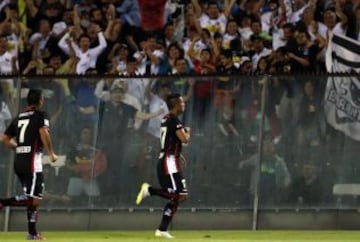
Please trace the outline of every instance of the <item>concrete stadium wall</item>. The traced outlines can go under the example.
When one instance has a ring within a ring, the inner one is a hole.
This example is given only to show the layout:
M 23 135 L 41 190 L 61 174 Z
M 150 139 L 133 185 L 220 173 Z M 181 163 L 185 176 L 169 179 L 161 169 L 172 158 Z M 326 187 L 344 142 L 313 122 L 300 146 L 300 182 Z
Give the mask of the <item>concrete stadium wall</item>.
M 44 210 L 40 212 L 39 228 L 44 231 L 76 231 L 99 230 L 153 230 L 158 226 L 161 216 L 161 210 L 149 211 L 140 210 L 142 211 L 115 210 L 111 211 L 101 210 Z M 302 210 L 298 211 L 292 210 L 272 210 L 268 211 L 260 211 L 259 216 L 258 230 L 358 230 L 360 227 L 360 212 L 357 210 Z M 178 230 L 251 230 L 252 224 L 252 211 L 239 210 L 241 211 L 223 210 L 213 211 L 209 210 L 203 211 L 187 211 L 179 211 L 175 219 L 171 229 Z M 26 230 L 25 211 L 19 210 L 12 210 L 10 217 L 9 231 L 22 231 Z M 1 218 L 0 223 L 1 228 L 3 228 L 4 219 Z M 4 212 L 1 216 L 4 218 Z

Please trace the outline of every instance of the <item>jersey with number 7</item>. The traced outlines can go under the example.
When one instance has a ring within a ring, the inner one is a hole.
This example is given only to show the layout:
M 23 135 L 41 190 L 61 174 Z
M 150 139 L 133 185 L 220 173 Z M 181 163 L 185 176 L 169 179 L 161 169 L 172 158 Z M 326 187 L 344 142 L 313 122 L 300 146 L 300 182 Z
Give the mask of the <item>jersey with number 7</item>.
M 44 127 L 49 128 L 49 121 L 48 116 L 46 112 L 32 109 L 20 113 L 11 123 L 5 132 L 6 136 L 12 137 L 16 140 L 17 146 L 15 150 L 15 157 L 14 168 L 16 173 L 25 173 L 42 172 L 42 159 L 43 145 L 41 141 L 39 130 Z
M 173 155 L 177 158 L 179 157 L 182 149 L 182 143 L 176 134 L 176 130 L 183 129 L 183 126 L 180 121 L 177 117 L 169 113 L 163 119 L 161 123 L 160 132 L 160 138 L 161 150 L 159 158 L 163 158 L 166 156 Z

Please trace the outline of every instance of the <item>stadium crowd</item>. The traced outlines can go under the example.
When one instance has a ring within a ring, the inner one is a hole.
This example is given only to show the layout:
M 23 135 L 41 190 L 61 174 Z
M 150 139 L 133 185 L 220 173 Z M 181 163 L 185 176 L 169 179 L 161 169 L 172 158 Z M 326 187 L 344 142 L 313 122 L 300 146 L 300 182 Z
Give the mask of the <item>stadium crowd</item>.
M 96 131 L 97 141 L 102 147 L 101 155 L 102 163 L 98 178 L 102 192 L 111 195 L 114 190 L 132 193 L 124 183 L 113 184 L 117 177 L 126 177 L 134 166 L 138 166 L 141 173 L 149 173 L 156 160 L 157 147 L 153 145 L 159 137 L 160 116 L 168 110 L 163 98 L 170 92 L 178 92 L 182 94 L 190 107 L 182 117 L 185 122 L 190 122 L 198 139 L 205 137 L 214 123 L 222 138 L 233 138 L 246 146 L 256 143 L 260 117 L 261 83 L 258 78 L 269 74 L 274 76 L 269 85 L 270 97 L 267 101 L 265 128 L 272 143 L 284 148 L 281 154 L 286 160 L 270 159 L 272 165 L 277 167 L 281 178 L 268 177 L 280 193 L 293 186 L 297 192 L 309 183 L 301 181 L 296 183 L 291 182 L 290 174 L 295 164 L 292 160 L 296 157 L 300 170 L 304 167 L 305 173 L 311 180 L 322 164 L 316 163 L 325 148 L 321 145 L 326 133 L 326 125 L 322 119 L 322 107 L 321 100 L 324 89 L 324 81 L 321 77 L 310 80 L 288 74 L 325 74 L 325 53 L 330 33 L 344 34 L 360 41 L 360 1 L 339 0 L 153 0 L 3 0 L 0 4 L 0 75 L 22 76 L 21 88 L 25 92 L 30 86 L 45 89 L 46 108 L 50 114 L 58 147 L 65 147 L 60 152 L 68 152 L 68 135 L 76 143 L 80 133 L 76 132 L 97 125 L 90 133 Z M 12 78 L 1 78 L 2 112 L 10 113 L 9 109 L 14 111 L 14 92 L 16 84 Z M 140 148 L 119 145 L 127 143 L 129 136 L 141 143 Z M 229 173 L 241 158 L 249 158 L 246 152 L 235 157 Z M 4 128 L 1 122 L 7 122 L 12 115 L 2 115 L 0 122 L 1 134 Z M 294 138 L 299 146 L 297 150 L 288 150 Z M 298 201 L 302 195 L 292 191 L 291 199 Z M 68 194 L 72 194 L 79 186 L 79 181 L 76 187 L 68 185 Z M 121 169 L 127 160 L 136 160 L 126 169 Z M 142 158 L 134 157 L 142 150 Z M 239 167 L 252 163 L 248 160 Z M 141 174 L 149 177 L 153 180 L 152 174 Z M 66 157 L 76 157 L 73 152 Z M 312 194 L 319 194 L 319 187 Z M 101 192 L 86 192 L 91 195 Z

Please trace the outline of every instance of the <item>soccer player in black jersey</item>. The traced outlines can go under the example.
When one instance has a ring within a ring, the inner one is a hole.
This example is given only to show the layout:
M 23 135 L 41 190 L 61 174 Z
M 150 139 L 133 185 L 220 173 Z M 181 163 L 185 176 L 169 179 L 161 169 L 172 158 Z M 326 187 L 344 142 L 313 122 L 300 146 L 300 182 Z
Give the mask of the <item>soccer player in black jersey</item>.
M 188 144 L 190 137 L 190 130 L 184 127 L 178 118 L 185 110 L 185 102 L 180 94 L 170 94 L 166 101 L 170 112 L 162 119 L 160 130 L 160 138 L 161 150 L 157 167 L 157 171 L 159 182 L 162 188 L 154 188 L 147 183 L 143 183 L 136 200 L 136 204 L 139 205 L 143 199 L 149 196 L 159 196 L 169 200 L 164 209 L 161 223 L 155 233 L 155 237 L 174 238 L 167 230 L 170 223 L 178 207 L 179 203 L 187 199 L 188 193 L 185 179 L 184 179 L 180 170 L 180 162 L 185 161 L 181 154 L 182 144 Z
M 14 170 L 22 185 L 24 193 L 10 198 L 0 199 L 0 208 L 7 206 L 22 206 L 27 207 L 28 235 L 27 240 L 44 240 L 45 238 L 38 233 L 36 227 L 38 208 L 42 196 L 44 183 L 43 178 L 42 156 L 44 147 L 47 152 L 52 162 L 56 161 L 57 157 L 52 148 L 51 139 L 49 132 L 49 120 L 45 111 L 41 111 L 44 100 L 41 90 L 31 89 L 27 96 L 28 107 L 16 117 L 5 131 L 4 144 L 15 151 Z

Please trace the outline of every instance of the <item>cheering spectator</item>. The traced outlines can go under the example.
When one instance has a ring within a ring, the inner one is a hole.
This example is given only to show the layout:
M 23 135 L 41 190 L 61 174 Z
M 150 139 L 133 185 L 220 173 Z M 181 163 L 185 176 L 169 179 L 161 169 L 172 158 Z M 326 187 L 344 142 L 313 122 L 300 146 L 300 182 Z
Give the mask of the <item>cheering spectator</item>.
M 231 47 L 231 41 L 233 41 L 235 39 L 239 39 L 240 37 L 240 35 L 238 31 L 238 25 L 236 21 L 234 20 L 229 20 L 227 23 L 226 27 L 226 31 L 224 35 L 223 36 L 222 47 L 225 49 L 230 49 Z
M 34 53 L 34 58 L 44 59 L 43 60 L 48 62 L 48 58 L 54 53 L 59 53 L 59 48 L 57 44 L 58 40 L 53 36 L 51 30 L 51 26 L 48 20 L 46 19 L 41 19 L 39 23 L 39 32 L 32 34 L 29 40 L 29 42 L 33 47 L 33 49 L 36 44 L 37 52 L 38 53 Z
M 297 47 L 296 51 L 292 52 L 288 52 L 287 54 L 291 61 L 291 71 L 301 73 L 307 72 L 312 73 L 317 70 L 318 54 L 320 53 L 321 49 L 318 44 L 314 44 L 311 40 L 310 34 L 306 30 L 298 31 L 296 38 L 297 43 Z
M 167 23 L 164 28 L 163 35 L 164 35 L 163 39 L 166 46 L 167 47 L 169 47 L 169 45 L 175 42 L 176 42 L 175 35 L 175 27 L 176 27 L 174 23 Z
M 257 19 L 253 19 L 250 26 L 251 28 L 253 36 L 254 35 L 256 35 L 260 37 L 265 41 L 267 42 L 271 42 L 272 38 L 272 36 L 267 32 L 263 30 L 261 21 Z
M 190 57 L 191 58 L 199 58 L 200 56 L 200 51 L 203 49 L 208 48 L 207 43 L 203 41 L 205 40 L 201 37 L 202 31 L 201 29 L 197 30 L 195 27 L 191 27 L 187 29 L 188 35 L 187 33 L 188 37 L 183 41 L 183 46 L 186 56 Z
M 3 75 L 12 75 L 17 73 L 18 67 L 17 60 L 17 56 L 13 54 L 7 50 L 7 46 L 8 42 L 6 37 L 4 36 L 0 36 L 0 74 Z
M 201 50 L 200 55 L 200 59 L 192 58 L 193 63 L 195 72 L 199 74 L 212 74 L 216 72 L 216 66 L 214 62 L 214 59 L 211 52 L 209 48 Z
M 175 66 L 175 61 L 179 58 L 184 56 L 184 50 L 177 44 L 179 43 L 174 42 L 169 45 L 166 50 L 166 55 L 165 57 L 160 64 L 159 74 L 166 74 L 171 73 Z
M 207 8 L 206 15 L 204 12 L 199 19 L 200 24 L 201 28 L 205 28 L 209 30 L 211 34 L 212 35 L 213 35 L 217 32 L 221 33 L 222 35 L 225 31 L 226 27 L 227 19 L 230 15 L 230 11 L 232 7 L 235 2 L 235 0 L 231 0 L 229 1 L 225 1 L 224 11 L 222 13 L 216 1 L 210 1 L 207 6 Z
M 164 53 L 160 50 L 156 49 L 156 40 L 155 36 L 150 35 L 152 36 L 143 37 L 143 38 L 140 42 L 140 48 L 142 49 L 134 53 L 134 57 L 138 60 L 138 70 L 140 74 L 158 74 L 160 61 L 164 58 Z
M 272 50 L 265 47 L 264 45 L 264 41 L 260 36 L 256 35 L 252 35 L 251 37 L 252 45 L 253 43 L 252 48 L 253 52 L 251 58 L 251 59 L 253 66 L 253 70 L 255 70 L 257 68 L 258 62 L 260 59 L 260 58 L 268 56 L 272 53 Z
M 0 36 L 0 74 L 3 75 L 12 75 L 16 74 L 18 70 L 18 66 L 17 55 L 14 55 L 14 53 L 7 50 L 7 46 L 8 42 L 6 37 L 4 36 Z M 2 85 L 3 89 L 3 97 L 8 101 L 12 100 L 13 94 L 15 90 L 14 89 L 14 83 L 12 79 L 1 79 L 0 81 L 0 85 Z
M 139 71 L 138 70 L 138 61 L 133 56 L 129 56 L 127 60 L 127 68 L 125 72 L 124 73 L 125 76 L 139 76 L 141 75 Z
M 87 70 L 91 68 L 95 68 L 98 57 L 102 52 L 106 48 L 107 44 L 103 33 L 98 25 L 96 25 L 97 34 L 99 42 L 99 46 L 90 49 L 90 38 L 88 35 L 84 34 L 79 37 L 78 44 L 75 43 L 72 37 L 73 35 L 74 28 L 70 28 L 70 31 L 64 35 L 61 39 L 58 44 L 61 49 L 67 54 L 70 55 L 73 50 L 74 54 L 79 60 L 76 67 L 76 74 L 85 74 Z M 69 46 L 67 42 L 68 39 L 70 39 L 71 45 Z
M 127 65 L 130 52 L 128 45 L 119 43 L 116 43 L 111 50 L 107 57 L 109 59 L 107 60 L 111 62 L 111 67 L 109 72 L 107 73 L 111 74 L 115 74 L 124 75 L 127 70 Z

